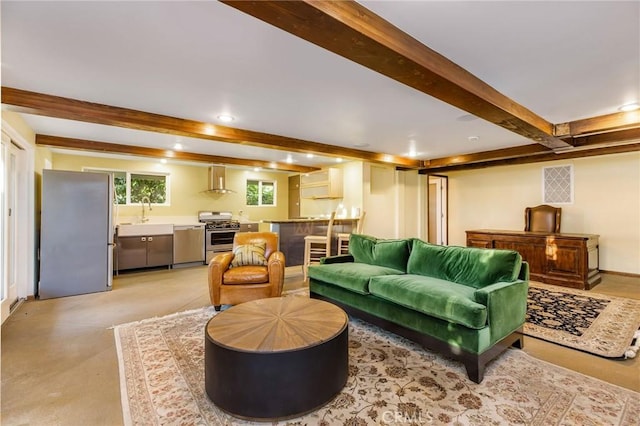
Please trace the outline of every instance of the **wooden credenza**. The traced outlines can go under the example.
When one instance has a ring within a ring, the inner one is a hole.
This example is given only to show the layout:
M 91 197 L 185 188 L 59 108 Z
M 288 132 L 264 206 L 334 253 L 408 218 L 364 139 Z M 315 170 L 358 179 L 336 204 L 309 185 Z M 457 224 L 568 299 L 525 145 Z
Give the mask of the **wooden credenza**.
M 495 230 L 467 230 L 467 246 L 472 247 L 506 249 L 518 251 L 530 267 L 530 279 L 535 281 L 567 287 L 589 290 L 601 281 L 599 270 L 598 259 L 599 236 L 591 234 L 574 234 Z

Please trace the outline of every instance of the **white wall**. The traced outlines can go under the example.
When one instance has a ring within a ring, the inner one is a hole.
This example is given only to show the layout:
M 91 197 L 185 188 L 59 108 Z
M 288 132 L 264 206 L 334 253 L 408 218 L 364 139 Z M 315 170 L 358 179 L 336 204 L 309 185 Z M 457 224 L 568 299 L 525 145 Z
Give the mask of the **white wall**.
M 562 233 L 600 234 L 600 270 L 640 274 L 640 153 L 635 152 L 562 161 L 500 167 L 449 173 L 449 244 L 454 245 L 466 245 L 466 230 L 486 228 L 493 229 L 520 230 L 524 229 L 524 208 L 542 204 L 542 167 L 573 164 L 574 174 L 574 204 L 554 205 L 562 208 Z

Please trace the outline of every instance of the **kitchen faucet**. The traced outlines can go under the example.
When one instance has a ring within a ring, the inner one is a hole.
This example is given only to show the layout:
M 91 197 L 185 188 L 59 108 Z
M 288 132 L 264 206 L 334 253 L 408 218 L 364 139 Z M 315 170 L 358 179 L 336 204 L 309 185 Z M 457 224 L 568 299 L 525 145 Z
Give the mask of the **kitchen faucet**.
M 151 205 L 150 198 L 146 196 L 145 196 L 141 198 L 142 211 L 142 215 L 141 222 L 144 223 L 148 221 L 150 219 L 147 217 L 145 217 L 145 202 L 147 202 L 149 207 L 149 211 L 153 210 L 152 209 Z

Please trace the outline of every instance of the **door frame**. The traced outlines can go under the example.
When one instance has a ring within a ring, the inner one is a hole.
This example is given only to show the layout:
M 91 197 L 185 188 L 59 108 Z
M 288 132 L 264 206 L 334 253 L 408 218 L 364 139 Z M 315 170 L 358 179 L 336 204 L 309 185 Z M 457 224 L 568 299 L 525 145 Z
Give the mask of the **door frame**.
M 435 210 L 436 214 L 436 237 L 438 245 L 448 245 L 448 176 L 432 174 L 427 174 L 427 214 L 429 214 L 430 205 L 428 205 L 430 201 L 429 194 L 430 186 L 432 183 L 436 184 L 436 189 L 437 193 L 435 198 L 436 202 Z M 427 229 L 428 227 L 429 219 L 427 216 Z
M 33 295 L 36 287 L 35 278 L 35 269 L 37 261 L 35 237 L 35 184 L 34 171 L 35 147 L 30 143 L 17 131 L 2 118 L 2 130 L 21 151 L 22 155 L 17 157 L 16 207 L 16 234 L 15 238 L 16 244 L 15 261 L 17 266 L 16 273 L 16 283 L 18 300 L 23 300 Z M 5 221 L 7 212 L 2 210 Z M 6 270 L 6 263 L 2 270 Z M 2 259 L 3 264 L 6 259 Z

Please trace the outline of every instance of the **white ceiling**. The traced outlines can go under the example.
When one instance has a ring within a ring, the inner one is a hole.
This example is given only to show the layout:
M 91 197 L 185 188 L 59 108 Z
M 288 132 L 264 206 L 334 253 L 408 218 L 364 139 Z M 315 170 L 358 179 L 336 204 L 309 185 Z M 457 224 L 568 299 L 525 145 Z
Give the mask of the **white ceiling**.
M 230 126 L 340 146 L 403 156 L 414 150 L 425 159 L 531 144 L 529 140 L 480 119 L 470 120 L 464 112 L 215 1 L 63 2 L 1 1 L 2 85 L 31 91 L 218 124 L 216 116 L 226 112 L 237 118 Z M 640 1 L 534 1 L 445 1 L 367 1 L 362 4 L 505 94 L 553 124 L 615 112 L 621 104 L 640 100 Z M 179 141 L 187 152 L 283 162 L 287 152 L 27 115 L 23 116 L 36 133 L 114 143 L 169 149 Z M 295 165 L 319 165 L 335 161 L 326 157 L 291 153 Z M 478 136 L 478 142 L 469 143 L 469 136 Z

